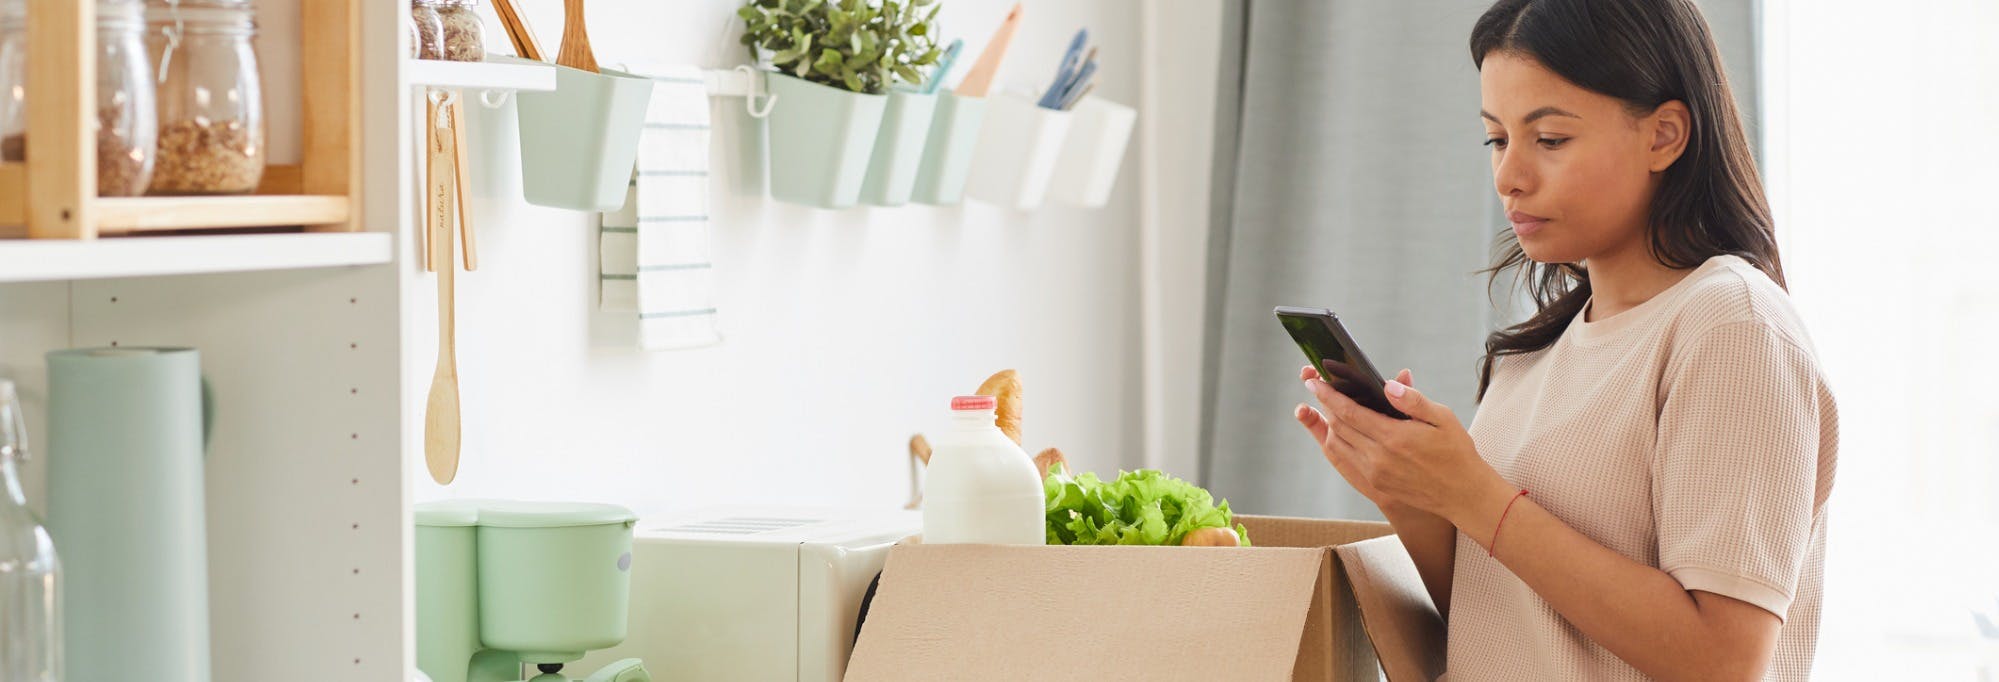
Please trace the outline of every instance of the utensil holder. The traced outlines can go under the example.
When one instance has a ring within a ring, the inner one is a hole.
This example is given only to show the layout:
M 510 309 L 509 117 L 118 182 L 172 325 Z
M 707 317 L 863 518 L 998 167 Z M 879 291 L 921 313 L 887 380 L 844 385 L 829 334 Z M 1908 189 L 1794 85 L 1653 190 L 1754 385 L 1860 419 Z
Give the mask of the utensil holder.
M 994 98 L 989 105 L 965 188 L 966 195 L 987 202 L 1020 209 L 1031 209 L 1041 206 L 1074 117 L 1072 113 L 1037 107 L 1033 101 L 1017 95 L 1008 94 Z
M 890 96 L 857 93 L 814 83 L 785 74 L 769 73 L 766 78 L 769 90 L 777 99 L 768 118 L 771 195 L 778 200 L 823 208 L 843 208 L 857 204 Z
M 1057 162 L 1049 191 L 1050 199 L 1063 204 L 1085 207 L 1101 207 L 1107 204 L 1111 190 L 1115 184 L 1138 113 L 1133 108 L 1089 96 L 1073 109 L 1074 120 Z
M 926 141 L 939 97 L 933 94 L 896 91 L 890 93 L 873 148 L 861 194 L 862 199 L 868 203 L 880 206 L 899 206 L 908 203 L 923 157 Z
M 616 210 L 622 203 L 629 185 L 653 82 L 643 77 L 607 69 L 595 74 L 557 65 L 557 89 L 547 92 L 523 92 L 517 93 L 523 190 L 527 202 L 536 205 L 588 211 Z
M 912 200 L 921 203 L 935 205 L 952 205 L 961 201 L 987 107 L 986 98 L 963 97 L 946 90 L 938 96 L 912 193 Z

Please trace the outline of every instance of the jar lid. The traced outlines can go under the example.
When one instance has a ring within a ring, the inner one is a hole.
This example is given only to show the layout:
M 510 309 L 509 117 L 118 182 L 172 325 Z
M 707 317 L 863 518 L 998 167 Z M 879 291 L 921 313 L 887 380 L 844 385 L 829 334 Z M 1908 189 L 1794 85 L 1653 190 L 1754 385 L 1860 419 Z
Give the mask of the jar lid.
M 146 21 L 154 25 L 169 25 L 177 22 L 198 28 L 203 26 L 245 28 L 254 28 L 254 8 L 248 5 L 223 5 L 185 4 L 178 6 L 165 6 L 158 4 L 149 4 L 145 12 Z
M 478 521 L 479 526 L 510 528 L 553 528 L 634 523 L 638 517 L 624 507 L 609 504 L 511 501 L 489 501 L 480 506 Z

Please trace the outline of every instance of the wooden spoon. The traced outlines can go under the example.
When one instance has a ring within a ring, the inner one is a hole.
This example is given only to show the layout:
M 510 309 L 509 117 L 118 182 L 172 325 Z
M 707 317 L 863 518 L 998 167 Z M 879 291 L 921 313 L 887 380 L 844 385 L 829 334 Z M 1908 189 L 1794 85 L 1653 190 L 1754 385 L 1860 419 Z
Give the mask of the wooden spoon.
M 537 61 L 546 61 L 537 39 L 527 24 L 515 0 L 493 0 L 492 4 L 506 31 L 517 55 L 522 58 Z
M 598 74 L 599 68 L 593 54 L 586 31 L 584 15 L 584 0 L 565 0 L 565 24 L 556 64 Z
M 452 254 L 454 237 L 449 221 L 453 204 L 450 194 L 456 173 L 448 167 L 455 161 L 456 136 L 449 130 L 433 131 L 427 166 L 428 183 L 427 198 L 431 208 L 428 218 L 434 225 L 430 232 L 439 285 L 439 348 L 437 365 L 428 397 L 425 424 L 425 452 L 427 468 L 434 480 L 441 485 L 450 483 L 455 477 L 460 457 L 460 419 L 458 383 L 455 366 L 454 274 L 456 269 Z M 425 124 L 435 129 L 438 122 L 434 119 Z

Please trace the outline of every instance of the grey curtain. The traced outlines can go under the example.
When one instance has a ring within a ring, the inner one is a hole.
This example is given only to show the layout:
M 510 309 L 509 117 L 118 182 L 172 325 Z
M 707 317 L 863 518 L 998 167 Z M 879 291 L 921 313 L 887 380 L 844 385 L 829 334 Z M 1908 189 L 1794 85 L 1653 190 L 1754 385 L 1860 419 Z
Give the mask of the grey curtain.
M 1505 224 L 1494 192 L 1478 119 L 1479 85 L 1467 48 L 1471 26 L 1490 0 L 1239 0 L 1228 7 L 1218 103 L 1214 208 L 1203 366 L 1202 478 L 1213 493 L 1249 513 L 1379 519 L 1378 511 L 1341 479 L 1290 415 L 1294 405 L 1309 398 L 1295 378 L 1304 358 L 1271 316 L 1276 305 L 1320 306 L 1336 310 L 1385 375 L 1407 366 L 1426 394 L 1451 406 L 1467 424 L 1475 411 L 1476 368 L 1485 334 L 1519 315 L 1507 291 L 1497 291 L 1497 309 L 1478 270 L 1488 265 L 1493 237 Z M 1720 43 L 1747 120 L 1755 121 L 1754 0 L 1719 0 L 1702 3 Z

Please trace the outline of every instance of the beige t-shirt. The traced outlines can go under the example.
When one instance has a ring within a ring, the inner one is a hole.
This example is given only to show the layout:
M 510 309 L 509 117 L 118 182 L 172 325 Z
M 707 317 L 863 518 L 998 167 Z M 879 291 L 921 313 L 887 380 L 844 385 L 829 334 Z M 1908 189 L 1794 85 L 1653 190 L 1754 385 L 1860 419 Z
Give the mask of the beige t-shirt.
M 1820 613 L 1825 540 L 1825 504 L 1833 483 L 1838 434 L 1836 408 L 1803 327 L 1783 290 L 1755 267 L 1735 256 L 1717 256 L 1647 302 L 1609 318 L 1588 323 L 1578 314 L 1555 344 L 1534 353 L 1502 358 L 1470 430 L 1481 454 L 1507 481 L 1527 489 L 1536 502 L 1583 534 L 1635 561 L 1663 569 L 1688 589 L 1724 595 L 1764 608 L 1784 620 L 1768 680 L 1804 680 L 1810 672 Z M 1581 633 L 1476 542 L 1461 533 L 1457 542 L 1448 638 L 1448 678 L 1453 682 L 1485 680 L 1636 680 L 1645 676 Z

